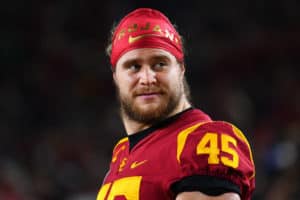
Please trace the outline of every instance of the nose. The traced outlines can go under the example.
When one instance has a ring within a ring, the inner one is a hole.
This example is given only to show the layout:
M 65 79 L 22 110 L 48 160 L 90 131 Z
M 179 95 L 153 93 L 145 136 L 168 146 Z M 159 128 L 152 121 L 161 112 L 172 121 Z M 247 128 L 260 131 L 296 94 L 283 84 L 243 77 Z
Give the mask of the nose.
M 157 81 L 156 76 L 156 72 L 149 66 L 142 66 L 142 67 L 139 73 L 139 82 L 144 85 L 148 85 L 155 84 Z

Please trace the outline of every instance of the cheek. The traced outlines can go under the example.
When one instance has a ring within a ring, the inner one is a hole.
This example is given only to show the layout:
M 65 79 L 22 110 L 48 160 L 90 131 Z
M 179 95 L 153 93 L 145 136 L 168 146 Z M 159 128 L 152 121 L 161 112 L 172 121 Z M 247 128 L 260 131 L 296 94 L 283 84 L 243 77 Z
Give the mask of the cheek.
M 177 73 L 171 73 L 166 77 L 164 78 L 164 82 L 168 84 L 170 88 L 173 88 L 178 86 L 182 80 L 181 79 L 180 75 Z
M 135 88 L 134 89 L 134 84 L 131 83 L 133 82 L 127 81 L 120 81 L 118 84 L 119 93 L 122 97 L 127 99 L 128 100 L 132 98 Z
M 122 74 L 122 76 L 117 76 L 117 79 L 115 76 L 115 83 L 118 87 L 120 91 L 128 91 L 132 86 L 134 82 L 134 78 L 125 74 Z
M 128 84 L 126 84 L 123 82 L 119 82 L 118 85 L 119 92 L 122 94 L 126 94 L 124 95 L 128 94 L 128 89 L 129 91 L 128 86 Z

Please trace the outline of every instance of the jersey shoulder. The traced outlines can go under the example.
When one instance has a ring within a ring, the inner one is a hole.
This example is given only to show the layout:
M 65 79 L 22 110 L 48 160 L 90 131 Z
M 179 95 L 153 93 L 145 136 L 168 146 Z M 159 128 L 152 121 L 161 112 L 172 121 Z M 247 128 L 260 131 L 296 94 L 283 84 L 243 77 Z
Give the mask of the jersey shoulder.
M 177 162 L 182 172 L 184 177 L 188 176 L 199 175 L 212 176 L 224 179 L 230 180 L 241 188 L 247 188 L 250 192 L 254 187 L 254 183 L 255 169 L 250 145 L 247 139 L 240 129 L 239 129 L 234 125 L 230 123 L 222 121 L 208 121 L 210 122 L 198 123 L 180 132 L 177 136 Z
M 250 161 L 253 163 L 253 158 L 250 145 L 246 137 L 239 128 L 232 124 L 228 122 L 222 121 L 209 121 L 205 122 L 201 122 L 191 126 L 179 132 L 177 136 L 177 145 L 178 149 L 177 154 L 177 159 L 180 163 L 180 154 L 186 149 L 191 149 L 191 151 L 195 151 L 192 147 L 196 148 L 196 152 L 201 153 L 202 146 L 206 148 L 208 154 L 209 153 L 214 152 L 213 149 L 221 148 L 219 150 L 225 149 L 226 144 L 230 146 L 234 146 L 236 147 L 231 147 L 236 149 L 241 150 L 248 155 Z
M 188 157 L 190 155 L 198 157 L 207 157 L 211 162 L 208 162 L 208 164 L 212 163 L 216 164 L 219 157 L 226 156 L 226 155 L 232 159 L 236 157 L 240 158 L 242 156 L 243 159 L 248 159 L 250 163 L 254 164 L 250 145 L 246 137 L 239 128 L 232 124 L 228 122 L 220 121 L 210 121 L 206 122 L 201 122 L 191 126 L 181 131 L 177 136 L 177 158 L 178 162 L 181 162 L 182 157 L 186 153 Z M 232 167 L 238 167 L 240 163 L 236 161 Z M 216 158 L 216 160 L 212 162 L 212 158 Z

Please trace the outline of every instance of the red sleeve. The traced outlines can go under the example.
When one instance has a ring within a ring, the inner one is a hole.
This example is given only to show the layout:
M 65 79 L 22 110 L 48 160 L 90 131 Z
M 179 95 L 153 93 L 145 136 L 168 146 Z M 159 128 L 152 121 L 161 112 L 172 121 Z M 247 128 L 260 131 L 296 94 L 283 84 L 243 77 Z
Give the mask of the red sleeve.
M 241 131 L 233 125 L 225 122 L 207 122 L 209 123 L 199 124 L 194 126 L 179 133 L 177 140 L 177 160 L 182 174 L 182 178 L 196 175 L 205 176 L 210 176 L 230 181 L 239 187 L 242 199 L 248 200 L 250 198 L 255 186 L 255 178 L 254 180 L 255 173 L 254 164 L 249 143 Z

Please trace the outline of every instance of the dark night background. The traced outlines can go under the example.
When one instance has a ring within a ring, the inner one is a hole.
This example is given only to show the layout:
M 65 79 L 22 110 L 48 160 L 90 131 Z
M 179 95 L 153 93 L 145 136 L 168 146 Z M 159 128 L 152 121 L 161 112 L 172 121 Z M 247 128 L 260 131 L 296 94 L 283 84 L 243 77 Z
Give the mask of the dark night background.
M 163 11 L 177 27 L 185 39 L 187 53 L 186 58 L 187 78 L 191 86 L 194 105 L 209 113 L 213 119 L 232 122 L 240 128 L 248 138 L 252 147 L 257 170 L 256 179 L 257 188 L 253 200 L 300 200 L 299 184 L 300 80 L 299 72 L 300 34 L 300 4 L 299 0 L 201 1 L 143 1 L 113 0 L 104 2 L 93 0 L 43 0 L 11 0 L 0 2 L 1 17 L 0 54 L 1 58 L 0 79 L 0 200 L 94 200 L 109 164 L 113 146 L 125 133 L 118 115 L 118 109 L 109 61 L 104 51 L 112 24 L 134 8 L 149 6 Z

